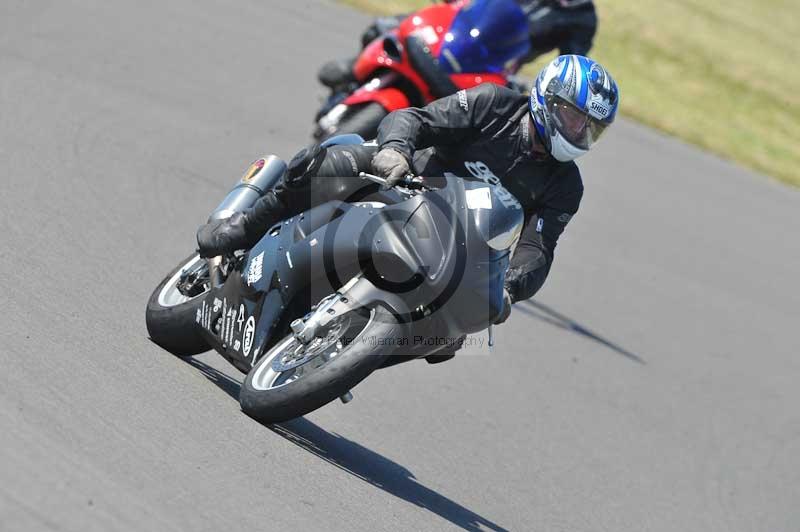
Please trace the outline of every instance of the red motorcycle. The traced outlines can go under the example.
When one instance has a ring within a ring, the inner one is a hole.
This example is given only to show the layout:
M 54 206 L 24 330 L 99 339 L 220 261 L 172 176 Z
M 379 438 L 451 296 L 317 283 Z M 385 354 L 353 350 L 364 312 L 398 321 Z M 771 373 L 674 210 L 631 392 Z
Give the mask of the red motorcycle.
M 483 83 L 509 84 L 509 76 L 515 73 L 530 48 L 527 18 L 515 0 L 457 0 L 449 3 L 432 5 L 409 15 L 398 26 L 372 41 L 362 50 L 353 67 L 356 82 L 348 90 L 332 94 L 317 116 L 314 137 L 321 140 L 337 134 L 356 133 L 367 139 L 375 138 L 380 121 L 390 112 L 411 106 L 420 107 L 434 100 Z

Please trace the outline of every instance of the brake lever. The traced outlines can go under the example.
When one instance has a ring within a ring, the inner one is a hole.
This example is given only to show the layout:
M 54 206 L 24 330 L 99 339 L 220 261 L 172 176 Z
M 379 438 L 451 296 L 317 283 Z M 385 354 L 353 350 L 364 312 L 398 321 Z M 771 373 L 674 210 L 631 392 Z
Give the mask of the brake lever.
M 360 178 L 369 180 L 375 182 L 383 187 L 387 187 L 387 180 L 378 176 L 364 172 L 360 172 L 359 175 Z
M 396 185 L 409 190 L 407 191 L 422 191 L 428 189 L 425 185 L 422 177 L 409 174 Z M 388 183 L 386 179 L 375 175 L 364 172 L 360 172 L 358 177 L 372 181 L 380 185 L 385 189 L 392 188 L 388 186 Z

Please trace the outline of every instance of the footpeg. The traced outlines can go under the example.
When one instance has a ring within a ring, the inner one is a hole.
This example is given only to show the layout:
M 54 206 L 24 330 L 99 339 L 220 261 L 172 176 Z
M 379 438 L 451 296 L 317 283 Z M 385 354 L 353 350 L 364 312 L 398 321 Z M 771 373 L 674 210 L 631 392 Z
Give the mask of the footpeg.
M 303 332 L 303 331 L 305 327 L 305 322 L 301 319 L 295 319 L 295 320 L 291 322 L 290 326 L 292 330 L 295 335 L 298 335 Z

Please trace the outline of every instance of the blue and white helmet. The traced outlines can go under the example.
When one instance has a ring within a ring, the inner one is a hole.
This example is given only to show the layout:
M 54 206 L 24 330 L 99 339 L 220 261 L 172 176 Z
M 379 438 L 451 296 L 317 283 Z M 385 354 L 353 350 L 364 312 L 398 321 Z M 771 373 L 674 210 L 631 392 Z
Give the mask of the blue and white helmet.
M 586 57 L 577 55 L 564 55 L 557 58 L 541 70 L 531 91 L 529 102 L 530 113 L 539 136 L 552 156 L 562 162 L 573 160 L 588 152 L 604 131 L 615 119 L 619 101 L 619 93 L 616 82 L 600 64 Z

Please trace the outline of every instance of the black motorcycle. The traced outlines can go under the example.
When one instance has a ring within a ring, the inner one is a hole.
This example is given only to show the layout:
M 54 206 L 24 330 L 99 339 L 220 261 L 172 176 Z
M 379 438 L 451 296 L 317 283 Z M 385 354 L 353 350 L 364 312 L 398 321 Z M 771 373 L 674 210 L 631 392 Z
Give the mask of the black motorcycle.
M 448 175 L 442 178 L 409 178 L 401 185 L 385 191 L 380 178 L 361 173 L 364 184 L 359 193 L 346 201 L 329 201 L 271 227 L 253 249 L 207 260 L 193 254 L 170 273 L 154 291 L 147 305 L 146 321 L 151 340 L 178 356 L 190 356 L 213 348 L 247 376 L 239 393 L 242 411 L 266 424 L 300 417 L 338 398 L 347 403 L 352 397 L 350 391 L 374 370 L 421 357 L 433 362 L 449 359 L 467 335 L 489 328 L 503 311 L 503 284 L 511 249 L 522 229 L 523 217 L 519 203 L 497 183 Z M 218 220 L 249 206 L 284 174 L 287 165 L 274 155 L 255 162 L 211 217 Z M 359 142 L 360 138 L 333 138 L 328 144 Z

